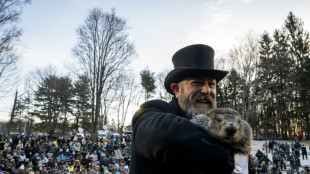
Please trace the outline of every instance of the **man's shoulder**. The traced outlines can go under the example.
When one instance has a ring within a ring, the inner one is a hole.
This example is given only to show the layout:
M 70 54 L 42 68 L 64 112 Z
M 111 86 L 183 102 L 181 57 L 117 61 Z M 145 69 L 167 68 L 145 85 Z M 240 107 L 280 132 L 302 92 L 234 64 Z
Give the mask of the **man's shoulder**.
M 173 113 L 174 111 L 171 105 L 168 103 L 164 101 L 160 100 L 151 100 L 142 104 L 137 110 L 133 117 L 132 124 L 133 124 L 144 115 L 146 114 L 144 113 L 153 112 L 169 113 Z
M 168 103 L 162 100 L 155 99 L 157 100 L 151 100 L 147 101 L 140 106 L 140 108 L 144 109 L 145 108 L 160 108 L 158 109 L 162 108 L 164 109 L 167 108 L 171 108 L 171 105 Z
M 147 101 L 141 105 L 137 111 L 137 112 L 142 111 L 142 112 L 149 109 L 157 109 L 163 112 L 173 112 L 173 110 L 172 106 L 168 103 L 162 100 L 150 100 L 148 101 Z

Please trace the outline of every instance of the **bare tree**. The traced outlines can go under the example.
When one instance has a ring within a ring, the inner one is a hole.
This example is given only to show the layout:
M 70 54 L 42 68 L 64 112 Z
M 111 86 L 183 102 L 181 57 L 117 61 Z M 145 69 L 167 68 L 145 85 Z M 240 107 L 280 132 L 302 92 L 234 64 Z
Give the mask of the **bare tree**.
M 22 10 L 25 4 L 29 3 L 31 1 L 11 0 L 1 0 L 0 3 L 0 92 L 4 94 L 10 90 L 9 86 L 15 86 L 10 84 L 16 80 L 13 80 L 17 78 L 12 78 L 16 73 L 17 68 L 16 65 L 20 58 L 20 56 L 16 50 L 16 46 L 22 33 L 21 29 L 19 29 L 16 25 L 19 20 Z
M 230 59 L 234 68 L 238 71 L 239 71 L 243 80 L 242 89 L 243 92 L 241 97 L 242 103 L 242 117 L 248 121 L 248 117 L 249 113 L 253 108 L 252 107 L 252 103 L 253 101 L 255 88 L 257 87 L 257 83 L 253 83 L 257 75 L 256 65 L 259 60 L 259 48 L 258 37 L 253 34 L 252 32 L 248 32 L 245 36 L 245 37 L 240 39 L 240 44 L 231 49 L 228 56 Z
M 172 99 L 172 95 L 167 92 L 165 88 L 164 83 L 165 78 L 167 75 L 171 70 L 171 68 L 167 68 L 162 71 L 156 74 L 156 92 L 158 96 L 159 99 L 166 101 L 170 101 Z
M 132 73 L 128 75 L 124 75 L 120 80 L 124 83 L 119 83 L 121 84 L 118 89 L 118 99 L 116 103 L 117 119 L 117 128 L 120 133 L 122 133 L 128 113 L 130 109 L 130 108 L 134 108 L 134 104 L 135 100 L 139 100 L 140 95 L 139 94 L 141 90 L 139 90 L 139 84 L 136 83 L 135 77 Z
M 73 49 L 73 53 L 80 66 L 80 72 L 75 72 L 85 74 L 90 79 L 91 97 L 91 119 L 93 126 L 93 128 L 91 132 L 93 140 L 97 133 L 101 108 L 102 104 L 102 99 L 106 85 L 111 78 L 114 78 L 113 74 L 118 74 L 119 71 L 122 71 L 124 66 L 128 65 L 135 55 L 134 45 L 128 41 L 128 36 L 127 32 L 128 28 L 126 24 L 126 20 L 116 16 L 114 8 L 110 13 L 104 13 L 101 9 L 95 8 L 90 11 L 89 15 L 84 22 L 84 24 L 77 29 L 78 41 L 76 45 Z
M 99 127 L 100 128 L 104 127 L 103 126 L 103 125 L 107 125 L 109 121 L 108 120 L 108 116 L 113 109 L 112 110 L 112 105 L 116 99 L 118 94 L 117 93 L 118 88 L 119 84 L 117 83 L 123 83 L 118 80 L 122 77 L 118 74 L 115 74 L 113 78 L 109 78 L 111 79 L 106 83 L 103 91 L 102 99 L 102 105 L 101 110 L 102 108 L 101 114 L 99 120 L 100 120 Z

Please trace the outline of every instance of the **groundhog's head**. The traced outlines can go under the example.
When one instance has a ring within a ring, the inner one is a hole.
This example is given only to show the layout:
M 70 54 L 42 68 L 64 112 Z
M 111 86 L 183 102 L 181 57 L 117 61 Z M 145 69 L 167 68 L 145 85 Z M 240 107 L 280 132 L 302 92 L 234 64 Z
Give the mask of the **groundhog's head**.
M 210 119 L 209 126 L 208 130 L 217 137 L 221 139 L 226 142 L 229 142 L 239 140 L 241 137 L 241 124 L 242 120 L 240 115 L 237 111 L 230 108 L 216 108 L 218 109 L 209 110 L 211 111 L 207 114 Z

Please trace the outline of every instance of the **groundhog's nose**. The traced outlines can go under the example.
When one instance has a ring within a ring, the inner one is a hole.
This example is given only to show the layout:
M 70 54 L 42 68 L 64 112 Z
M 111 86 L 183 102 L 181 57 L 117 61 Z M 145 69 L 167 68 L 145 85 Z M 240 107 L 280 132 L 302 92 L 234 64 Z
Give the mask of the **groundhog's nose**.
M 236 125 L 234 123 L 230 123 L 226 131 L 227 131 L 227 135 L 232 136 L 236 133 L 237 129 L 236 130 Z

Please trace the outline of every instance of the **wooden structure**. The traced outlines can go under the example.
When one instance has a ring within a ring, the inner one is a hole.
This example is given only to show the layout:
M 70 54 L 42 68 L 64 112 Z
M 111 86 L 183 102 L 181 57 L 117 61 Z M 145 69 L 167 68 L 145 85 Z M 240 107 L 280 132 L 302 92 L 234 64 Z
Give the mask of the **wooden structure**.
M 256 128 L 256 136 L 257 140 L 263 140 L 268 139 L 266 140 L 272 139 L 276 139 L 276 128 L 270 124 L 265 122 L 264 122 Z

